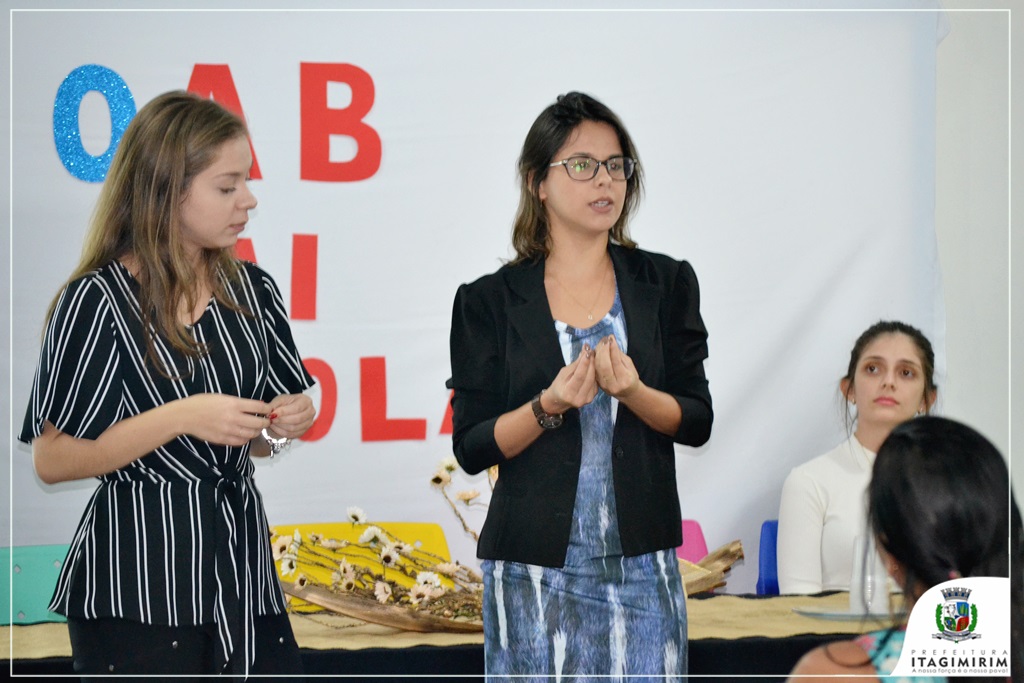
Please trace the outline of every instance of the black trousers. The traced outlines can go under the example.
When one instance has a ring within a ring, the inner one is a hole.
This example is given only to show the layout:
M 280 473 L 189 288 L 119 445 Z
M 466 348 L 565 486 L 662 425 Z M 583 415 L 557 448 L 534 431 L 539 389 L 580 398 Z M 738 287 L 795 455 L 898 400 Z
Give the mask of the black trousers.
M 142 624 L 131 620 L 115 618 L 90 619 L 68 618 L 68 626 L 75 674 L 84 676 L 83 681 L 128 681 L 135 677 L 150 682 L 162 680 L 152 676 L 169 676 L 167 680 L 180 682 L 186 678 L 216 675 L 215 654 L 218 645 L 215 625 L 177 627 Z M 287 614 L 255 617 L 256 657 L 249 673 L 254 676 L 301 677 L 303 673 L 301 659 Z

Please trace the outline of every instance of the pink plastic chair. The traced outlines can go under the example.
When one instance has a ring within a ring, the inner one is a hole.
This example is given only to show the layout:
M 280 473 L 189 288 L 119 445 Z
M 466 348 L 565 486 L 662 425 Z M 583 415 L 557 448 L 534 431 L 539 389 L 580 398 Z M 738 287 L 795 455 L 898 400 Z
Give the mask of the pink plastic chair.
M 695 563 L 707 556 L 708 550 L 706 542 L 699 522 L 692 520 L 682 520 L 682 526 L 683 544 L 677 548 L 677 557 Z

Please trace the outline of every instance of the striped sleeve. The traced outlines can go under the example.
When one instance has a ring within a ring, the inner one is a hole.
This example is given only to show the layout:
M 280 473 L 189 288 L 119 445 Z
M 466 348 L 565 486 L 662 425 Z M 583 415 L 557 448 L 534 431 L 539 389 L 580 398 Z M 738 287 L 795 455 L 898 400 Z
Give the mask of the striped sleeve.
M 96 439 L 112 424 L 120 418 L 122 391 L 118 351 L 115 336 L 114 312 L 106 289 L 98 277 L 88 275 L 69 284 L 61 294 L 54 312 L 46 328 L 27 411 L 19 439 L 27 444 L 42 433 L 44 422 L 49 421 L 60 431 L 78 438 Z
M 266 334 L 269 357 L 269 373 L 262 400 L 269 401 L 278 395 L 301 393 L 312 386 L 315 382 L 304 366 L 294 341 L 280 290 L 271 276 L 260 269 L 256 268 L 256 286 L 260 292 L 260 302 Z

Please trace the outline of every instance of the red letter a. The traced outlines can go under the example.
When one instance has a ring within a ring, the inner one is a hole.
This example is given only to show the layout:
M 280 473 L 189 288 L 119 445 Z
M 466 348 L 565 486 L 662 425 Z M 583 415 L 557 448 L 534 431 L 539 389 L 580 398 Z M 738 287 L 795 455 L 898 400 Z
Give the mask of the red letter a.
M 195 64 L 187 89 L 191 92 L 205 98 L 211 98 L 244 120 L 245 117 L 236 88 L 228 65 Z M 258 179 L 262 178 L 252 141 L 250 136 L 250 149 L 252 153 L 253 162 L 250 174 L 251 179 Z

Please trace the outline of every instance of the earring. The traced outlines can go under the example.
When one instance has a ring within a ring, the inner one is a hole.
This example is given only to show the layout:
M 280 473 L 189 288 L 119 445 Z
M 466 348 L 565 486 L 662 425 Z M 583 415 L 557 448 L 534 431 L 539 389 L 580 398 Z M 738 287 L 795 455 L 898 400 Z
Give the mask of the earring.
M 888 574 L 898 586 L 902 586 L 904 578 L 901 566 L 895 560 L 891 560 L 886 564 L 886 569 Z

